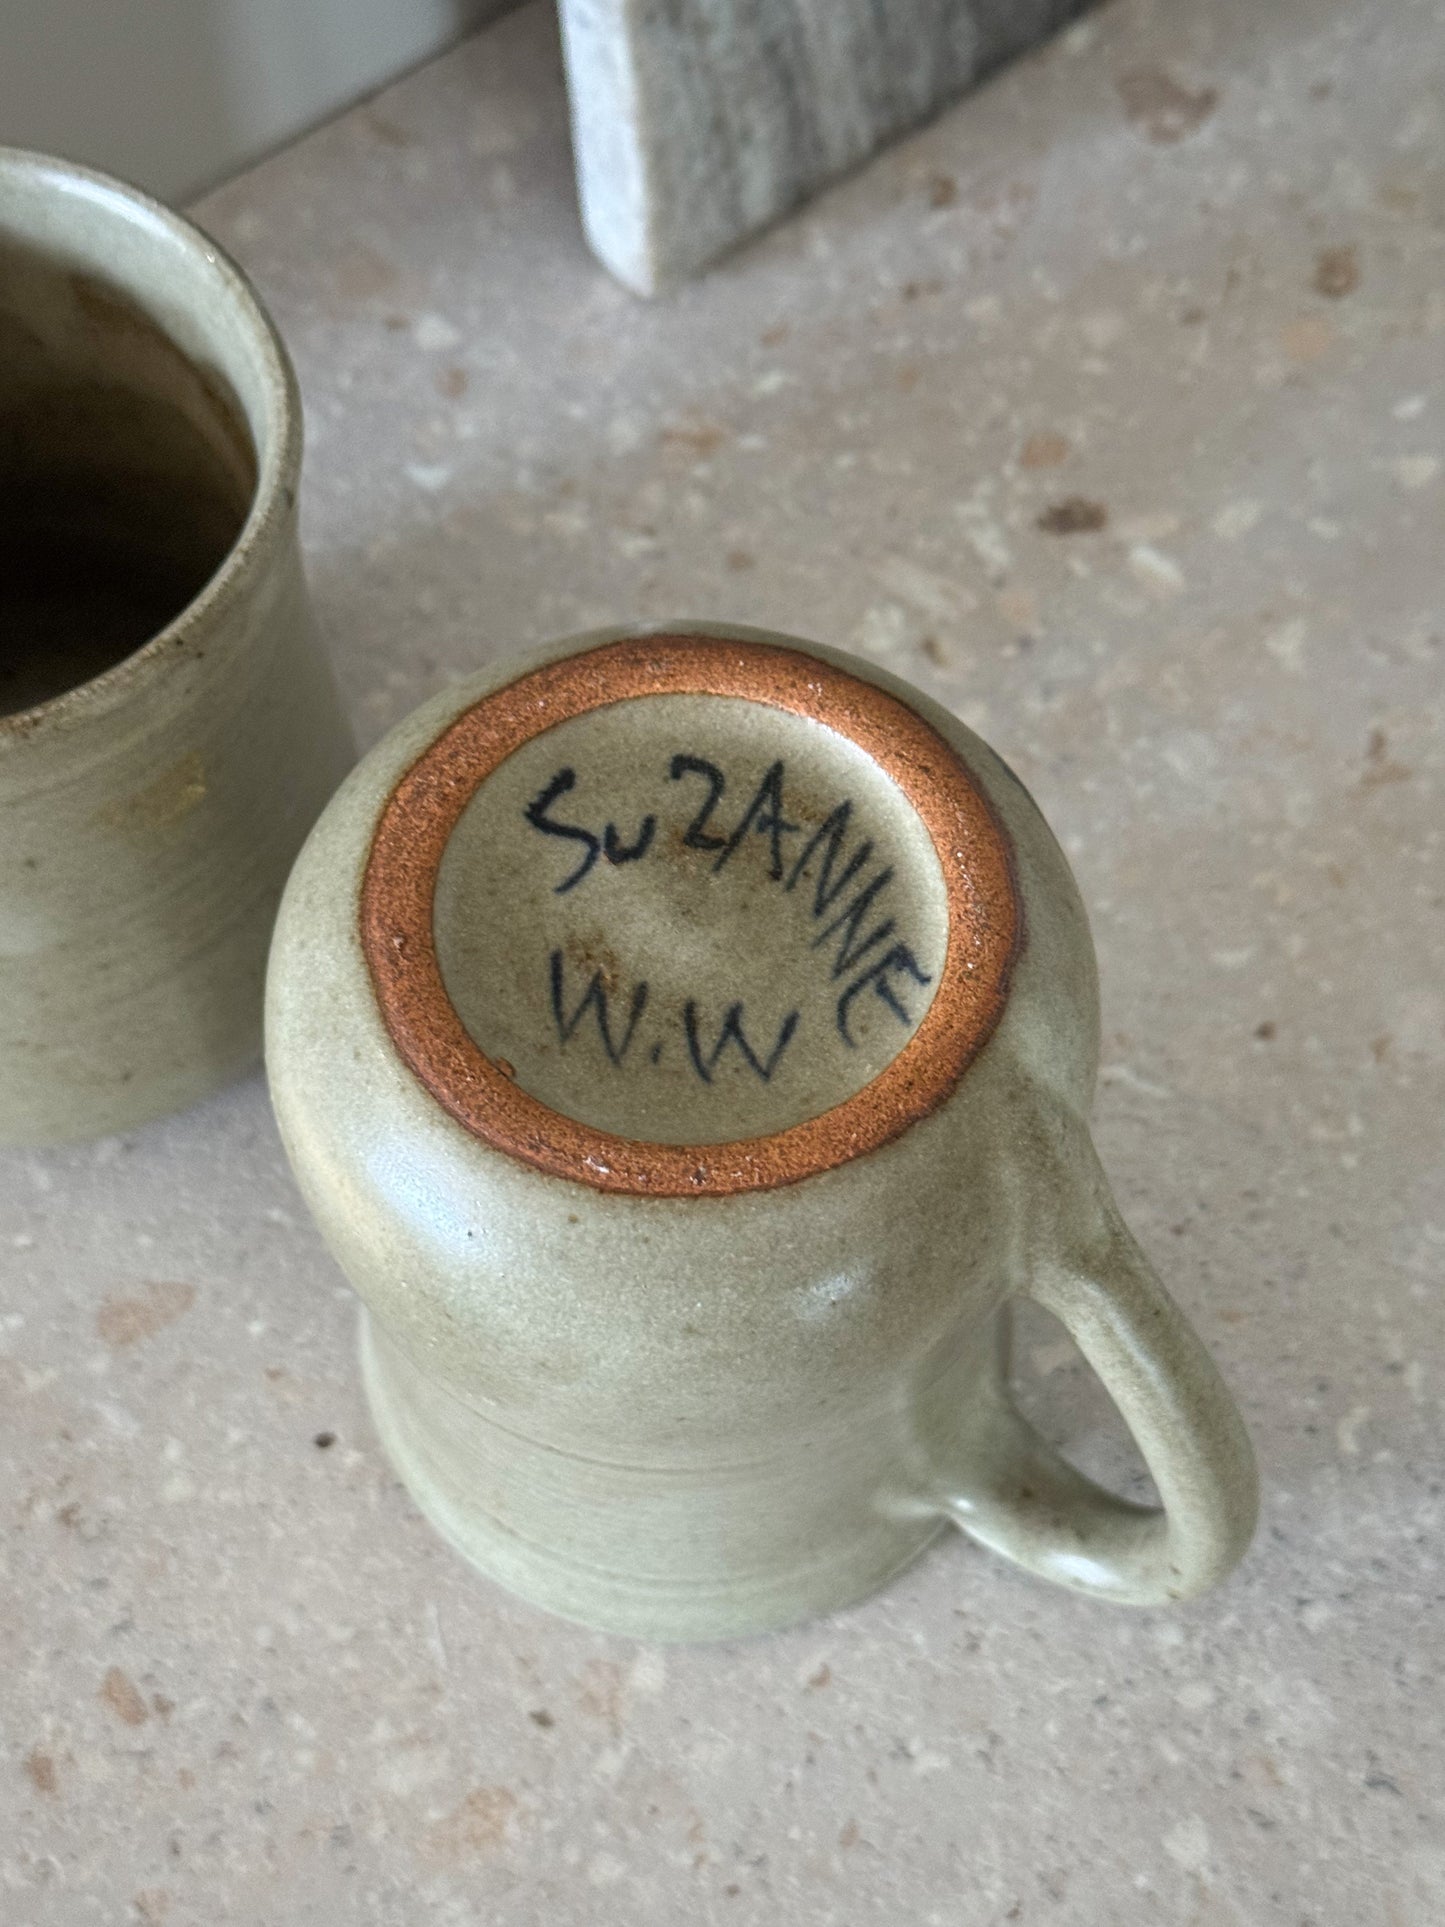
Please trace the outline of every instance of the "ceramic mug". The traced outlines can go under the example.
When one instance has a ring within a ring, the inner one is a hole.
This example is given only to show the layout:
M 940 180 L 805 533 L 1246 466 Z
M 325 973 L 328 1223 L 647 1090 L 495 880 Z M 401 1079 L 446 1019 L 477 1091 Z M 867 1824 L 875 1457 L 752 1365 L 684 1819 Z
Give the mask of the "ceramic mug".
M 0 1143 L 40 1143 L 114 1131 L 192 1102 L 258 1056 L 265 950 L 284 879 L 307 830 L 353 758 L 334 687 L 310 623 L 296 535 L 302 416 L 295 379 L 279 339 L 242 275 L 199 230 L 125 186 L 55 160 L 0 148 Z
M 884 1582 L 948 1523 L 1048 1579 L 1111 1600 L 1157 1604 L 1200 1591 L 1234 1566 L 1253 1531 L 1257 1487 L 1247 1435 L 1212 1363 L 1119 1218 L 1085 1123 L 1099 1054 L 1095 963 L 1084 914 L 1066 862 L 1034 803 L 996 755 L 940 706 L 871 664 L 785 637 L 695 623 L 679 630 L 582 636 L 449 689 L 396 728 L 358 767 L 320 820 L 292 875 L 277 926 L 268 983 L 267 1054 L 274 1104 L 295 1173 L 332 1250 L 364 1300 L 364 1376 L 381 1438 L 425 1514 L 478 1566 L 530 1601 L 611 1630 L 664 1639 L 749 1633 L 848 1602 Z M 1146 1459 L 1162 1503 L 1143 1508 L 1094 1485 L 1043 1441 L 1009 1404 L 999 1334 L 1008 1302 L 1029 1297 L 1058 1315 L 1113 1395 Z

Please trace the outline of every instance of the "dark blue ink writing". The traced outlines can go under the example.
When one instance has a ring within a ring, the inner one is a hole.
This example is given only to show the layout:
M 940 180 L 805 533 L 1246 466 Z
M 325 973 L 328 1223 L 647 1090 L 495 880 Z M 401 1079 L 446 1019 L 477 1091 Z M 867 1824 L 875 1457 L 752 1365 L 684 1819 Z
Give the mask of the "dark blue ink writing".
M 706 833 L 705 826 L 725 788 L 725 777 L 716 765 L 700 757 L 680 753 L 671 758 L 670 777 L 675 782 L 688 773 L 702 775 L 709 784 L 709 794 L 684 833 L 682 840 L 684 847 L 706 850 L 723 849 L 727 842 L 727 838 Z
M 912 1024 L 912 1016 L 896 995 L 889 981 L 890 973 L 905 973 L 920 985 L 927 985 L 932 979 L 922 969 L 906 944 L 898 943 L 868 967 L 839 997 L 836 1012 L 837 1027 L 845 1043 L 855 1047 L 856 1041 L 849 1029 L 849 1012 L 854 999 L 871 983 L 877 995 L 903 1024 Z
M 577 868 L 553 889 L 556 894 L 566 894 L 586 877 L 602 852 L 610 864 L 620 865 L 640 859 L 650 849 L 656 830 L 656 818 L 650 813 L 642 820 L 636 839 L 629 845 L 623 843 L 615 825 L 609 822 L 601 839 L 579 826 L 561 822 L 548 814 L 553 803 L 576 787 L 577 778 L 574 769 L 564 768 L 557 772 L 548 784 L 524 810 L 526 820 L 546 834 L 577 841 L 586 845 L 586 853 Z
M 615 1042 L 612 1033 L 608 991 L 601 970 L 595 970 L 587 987 L 570 1018 L 566 1015 L 563 998 L 564 982 L 564 955 L 559 948 L 550 954 L 551 1002 L 560 1042 L 564 1045 L 571 1040 L 588 1009 L 594 1009 L 599 1034 L 609 1060 L 615 1065 L 621 1065 L 627 1054 L 639 1019 L 647 1003 L 649 988 L 647 981 L 640 982 L 632 992 L 626 1027 L 619 1041 Z
M 609 863 L 619 865 L 638 860 L 645 855 L 651 846 L 656 828 L 656 817 L 650 813 L 643 819 L 637 837 L 631 845 L 625 846 L 621 843 L 614 825 L 609 822 L 604 833 L 604 853 Z
M 697 1004 L 688 999 L 683 1012 L 685 1032 L 692 1064 L 701 1079 L 710 1085 L 715 1070 L 726 1046 L 732 1043 L 758 1077 L 765 1082 L 770 1080 L 800 1022 L 800 1013 L 795 1009 L 784 1020 L 771 1052 L 764 1058 L 759 1056 L 752 1046 L 742 1028 L 743 1004 L 740 1000 L 729 1006 L 715 1042 L 705 1054 L 699 1038 Z
M 890 917 L 875 927 L 866 938 L 860 938 L 861 925 L 873 901 L 890 883 L 893 873 L 891 866 L 881 871 L 814 940 L 812 948 L 817 949 L 839 930 L 843 933 L 831 970 L 834 981 L 853 968 L 868 951 L 891 935 L 896 921 Z
M 784 887 L 791 892 L 805 872 L 820 844 L 826 842 L 821 871 L 816 880 L 812 915 L 815 919 L 823 914 L 859 871 L 867 866 L 873 852 L 873 841 L 865 840 L 849 859 L 837 881 L 833 881 L 832 873 L 848 829 L 853 807 L 850 800 L 844 800 L 829 814 L 799 855 Z
M 586 853 L 579 865 L 564 881 L 554 887 L 556 895 L 566 893 L 582 881 L 596 862 L 600 846 L 598 837 L 581 827 L 560 822 L 548 815 L 552 804 L 576 786 L 577 778 L 574 769 L 565 767 L 556 773 L 546 786 L 525 809 L 526 818 L 534 827 L 548 835 L 578 841 L 586 846 Z
M 710 828 L 728 785 L 723 769 L 702 756 L 679 752 L 666 765 L 671 782 L 698 775 L 706 785 L 706 796 L 681 835 L 681 847 L 711 854 L 711 872 L 718 873 L 758 836 L 766 840 L 768 876 L 790 894 L 807 881 L 811 921 L 820 927 L 808 947 L 827 954 L 830 983 L 845 983 L 835 1003 L 836 1031 L 847 1046 L 857 1046 L 850 1024 L 856 999 L 869 987 L 902 1025 L 915 1021 L 897 991 L 904 980 L 926 987 L 932 980 L 907 944 L 897 939 L 897 919 L 887 913 L 886 895 L 896 876 L 893 867 L 877 858 L 873 840 L 863 835 L 850 852 L 855 807 L 848 797 L 838 802 L 798 848 L 783 845 L 802 831 L 785 813 L 785 762 L 776 759 L 765 771 L 740 819 L 727 835 Z M 525 808 L 525 819 L 543 833 L 581 845 L 582 857 L 554 891 L 564 895 L 582 882 L 603 856 L 612 867 L 638 862 L 654 848 L 660 819 L 648 811 L 629 843 L 610 821 L 599 833 L 556 817 L 552 807 L 578 785 L 576 771 L 564 766 Z M 697 1034 L 696 1004 L 688 1003 L 683 1014 L 689 1052 L 699 1075 L 708 1083 L 723 1051 L 732 1046 L 764 1081 L 769 1078 L 797 1028 L 798 1012 L 786 1019 L 771 1052 L 760 1056 L 742 1030 L 742 1004 L 730 1006 L 714 1044 L 705 1052 Z M 562 952 L 553 953 L 553 1005 L 562 1042 L 568 1042 L 588 1009 L 593 1009 L 610 1060 L 621 1063 L 648 995 L 645 983 L 636 989 L 625 1032 L 614 1046 L 607 990 L 599 971 L 569 1019 L 562 1008 Z
M 775 882 L 783 877 L 783 862 L 780 839 L 785 834 L 796 833 L 799 826 L 784 819 L 781 787 L 784 767 L 782 761 L 776 761 L 769 767 L 743 817 L 715 860 L 714 871 L 720 871 L 750 832 L 771 837 L 769 875 Z

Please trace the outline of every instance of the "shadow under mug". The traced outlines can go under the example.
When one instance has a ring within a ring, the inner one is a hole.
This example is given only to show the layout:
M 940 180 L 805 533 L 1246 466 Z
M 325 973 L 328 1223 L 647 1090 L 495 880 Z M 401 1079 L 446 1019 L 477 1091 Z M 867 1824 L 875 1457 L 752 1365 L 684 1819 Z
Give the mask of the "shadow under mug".
M 110 1133 L 193 1102 L 257 1058 L 265 957 L 276 906 L 294 854 L 353 756 L 335 688 L 311 624 L 300 563 L 296 509 L 302 439 L 299 391 L 282 342 L 242 274 L 202 232 L 129 187 L 55 159 L 0 148 L 0 1143 L 37 1144 Z

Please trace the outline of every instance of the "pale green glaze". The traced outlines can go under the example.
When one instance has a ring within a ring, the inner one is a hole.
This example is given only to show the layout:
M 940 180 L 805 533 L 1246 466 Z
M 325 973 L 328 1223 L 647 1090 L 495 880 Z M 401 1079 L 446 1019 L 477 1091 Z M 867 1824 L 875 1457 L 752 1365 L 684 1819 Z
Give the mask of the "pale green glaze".
M 0 1143 L 33 1144 L 113 1132 L 191 1102 L 246 1067 L 259 1053 L 265 955 L 276 905 L 294 853 L 351 759 L 349 739 L 307 607 L 295 524 L 301 445 L 299 394 L 282 346 L 242 276 L 203 234 L 116 182 L 40 157 L 0 149 L 0 532 L 23 563 L 40 499 L 45 542 L 62 546 L 46 591 L 69 601 L 56 640 L 21 642 L 12 600 L 0 668 L 0 898 Z M 118 645 L 113 600 L 67 581 L 67 530 L 73 529 L 78 577 L 99 519 L 141 537 L 193 585 L 188 603 L 164 607 L 160 632 Z
M 654 1638 L 722 1637 L 779 1625 L 860 1597 L 911 1559 L 947 1520 L 1050 1579 L 1113 1600 L 1147 1604 L 1185 1597 L 1219 1580 L 1243 1554 L 1255 1522 L 1256 1480 L 1248 1439 L 1214 1367 L 1120 1221 L 1086 1129 L 1099 1047 L 1095 966 L 1084 913 L 1063 856 L 1028 795 L 989 749 L 939 706 L 869 664 L 799 643 L 911 702 L 962 756 L 1011 836 L 1027 928 L 1002 1021 L 947 1103 L 883 1148 L 793 1185 L 724 1198 L 641 1200 L 544 1174 L 481 1143 L 446 1114 L 397 1057 L 382 1023 L 358 940 L 358 887 L 379 811 L 398 779 L 455 715 L 541 658 L 501 666 L 444 693 L 397 728 L 346 781 L 301 853 L 279 917 L 268 986 L 267 1053 L 275 1110 L 300 1184 L 336 1257 L 366 1302 L 362 1359 L 373 1411 L 386 1446 L 426 1514 L 475 1564 L 530 1600 L 601 1627 Z M 1127 1504 L 1084 1481 L 1016 1417 L 1003 1392 L 1000 1331 L 1007 1301 L 1027 1295 L 1056 1312 L 1104 1379 L 1138 1440 L 1165 1504 L 1157 1513 Z M 468 954 L 529 956 L 541 910 L 495 896 L 490 934 L 465 890 L 438 914 L 439 950 L 454 949 L 459 982 Z M 551 1075 L 553 1100 L 614 1116 L 616 1071 L 595 1051 L 565 1073 L 517 1064 L 518 1079 Z M 829 793 L 837 752 L 818 746 L 817 793 Z M 557 851 L 540 852 L 520 832 L 553 893 Z M 525 1045 L 527 1032 L 523 983 L 508 1021 Z M 575 654 L 606 637 L 557 644 L 547 657 Z M 783 1096 L 763 1129 L 792 1121 Z M 911 881 L 925 918 L 930 884 Z

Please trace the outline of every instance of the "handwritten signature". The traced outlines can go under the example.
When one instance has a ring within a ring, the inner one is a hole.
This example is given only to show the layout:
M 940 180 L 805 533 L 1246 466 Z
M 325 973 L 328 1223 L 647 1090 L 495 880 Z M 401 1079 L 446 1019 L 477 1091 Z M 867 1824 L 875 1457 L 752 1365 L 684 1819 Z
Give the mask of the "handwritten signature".
M 676 795 L 678 820 L 689 805 L 685 790 L 705 786 L 699 804 L 680 832 L 680 847 L 708 856 L 707 872 L 716 877 L 735 861 L 763 859 L 766 874 L 784 896 L 798 893 L 808 908 L 809 952 L 816 954 L 833 987 L 835 1030 L 846 1046 L 856 1048 L 851 1022 L 856 1000 L 870 989 L 901 1025 L 912 1028 L 915 1018 L 900 994 L 932 981 L 888 910 L 895 869 L 877 855 L 873 838 L 855 832 L 853 800 L 843 797 L 810 833 L 788 816 L 785 761 L 771 763 L 730 830 L 721 807 L 728 792 L 727 773 L 706 757 L 679 751 L 666 763 L 666 783 L 679 786 L 627 836 L 610 819 L 594 827 L 557 813 L 557 806 L 578 789 L 578 774 L 571 766 L 560 767 L 522 812 L 527 822 L 544 836 L 577 846 L 576 861 L 552 890 L 566 896 L 609 868 L 639 862 L 658 852 L 659 821 Z M 619 988 L 597 969 L 569 1010 L 564 952 L 554 949 L 548 959 L 550 1001 L 560 1043 L 570 1044 L 590 1011 L 607 1060 L 617 1067 L 626 1062 L 651 993 L 648 981 L 637 982 L 617 1008 L 611 1003 Z M 764 1082 L 770 1081 L 799 1030 L 801 1012 L 790 1010 L 765 1048 L 747 1032 L 743 1002 L 732 1002 L 708 1042 L 698 1000 L 686 1000 L 680 1024 L 689 1062 L 702 1082 L 709 1085 L 726 1053 L 732 1053 Z M 655 1043 L 647 1061 L 660 1062 L 663 1046 Z

